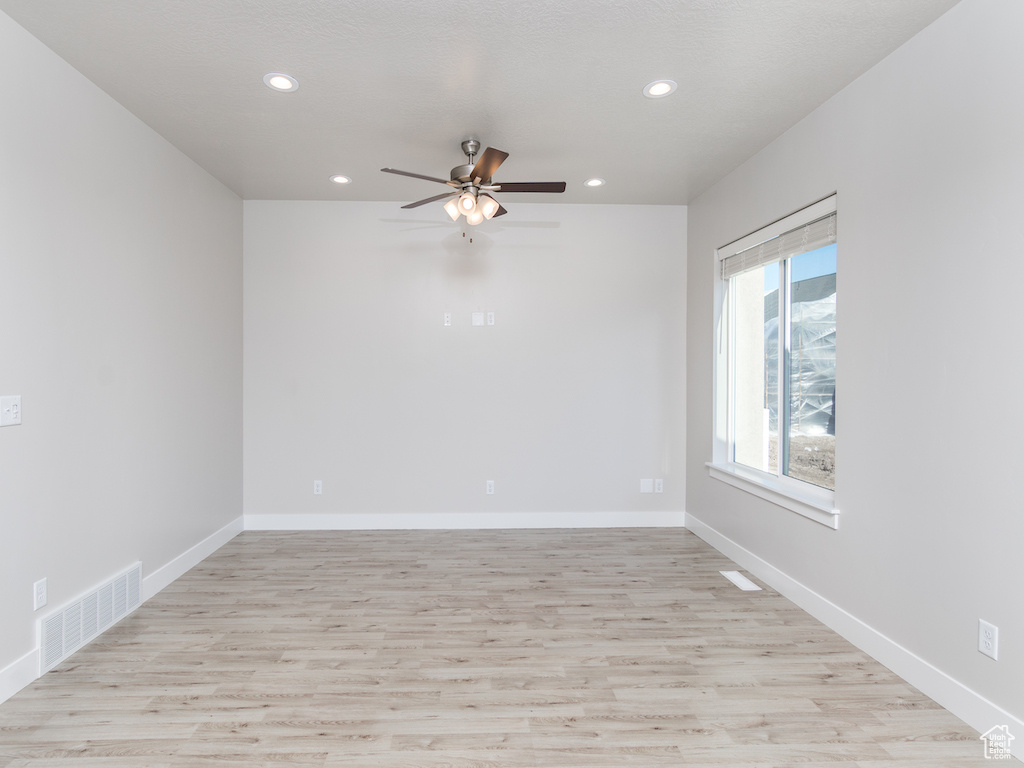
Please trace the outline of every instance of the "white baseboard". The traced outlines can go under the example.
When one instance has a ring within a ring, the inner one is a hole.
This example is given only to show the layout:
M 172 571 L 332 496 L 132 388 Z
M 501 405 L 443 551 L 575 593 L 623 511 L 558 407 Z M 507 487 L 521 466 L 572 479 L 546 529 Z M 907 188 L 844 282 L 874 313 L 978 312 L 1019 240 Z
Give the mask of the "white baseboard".
M 646 511 L 642 512 L 480 513 L 419 513 L 287 514 L 244 514 L 245 530 L 414 530 L 584 528 L 634 527 L 683 527 L 685 514 L 680 511 Z
M 143 578 L 142 601 L 146 601 L 166 587 L 189 570 L 197 565 L 244 530 L 243 517 L 238 517 L 166 564 Z
M 233 538 L 243 531 L 243 517 L 238 517 L 226 526 L 212 534 L 142 580 L 142 602 L 146 601 Z M 40 650 L 38 646 L 0 671 L 0 704 L 39 678 L 39 664 Z
M 37 679 L 39 670 L 39 650 L 37 647 L 0 671 L 0 703 L 4 702 L 25 687 Z
M 1005 725 L 1019 737 L 1016 741 L 1024 742 L 1024 721 L 998 706 L 809 588 L 687 512 L 684 521 L 687 529 L 775 589 L 781 594 L 882 664 L 980 733 L 985 733 L 995 725 Z M 1024 761 L 1024 744 L 1012 747 L 1012 755 Z

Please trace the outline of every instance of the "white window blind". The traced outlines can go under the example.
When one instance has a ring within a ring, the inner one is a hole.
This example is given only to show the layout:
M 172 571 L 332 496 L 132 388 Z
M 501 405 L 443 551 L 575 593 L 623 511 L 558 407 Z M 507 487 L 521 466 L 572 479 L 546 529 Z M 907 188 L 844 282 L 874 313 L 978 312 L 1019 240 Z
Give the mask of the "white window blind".
M 741 273 L 777 262 L 836 242 L 836 212 L 829 214 L 755 245 L 727 256 L 721 260 L 722 278 L 726 280 Z

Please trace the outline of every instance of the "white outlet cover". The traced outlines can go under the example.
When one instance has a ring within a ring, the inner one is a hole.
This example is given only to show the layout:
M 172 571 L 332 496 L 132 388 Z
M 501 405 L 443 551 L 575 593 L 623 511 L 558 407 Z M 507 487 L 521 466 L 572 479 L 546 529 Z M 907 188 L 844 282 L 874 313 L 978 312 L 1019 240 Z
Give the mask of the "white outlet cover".
M 487 326 L 491 326 L 495 325 L 495 312 L 488 312 L 486 318 Z
M 994 660 L 998 660 L 998 628 L 994 625 L 988 622 L 979 619 L 979 629 L 978 650 L 983 654 L 990 657 Z
M 664 481 L 660 478 L 656 478 L 654 481 L 654 493 L 663 493 L 664 487 Z
M 18 425 L 22 423 L 21 399 L 21 395 L 13 395 L 9 396 L 0 396 L 0 426 L 7 426 Z
M 47 605 L 47 580 L 44 578 L 34 583 L 33 588 L 33 610 L 38 610 Z
M 450 312 L 446 312 L 443 316 L 443 325 L 447 327 L 452 325 L 452 316 Z

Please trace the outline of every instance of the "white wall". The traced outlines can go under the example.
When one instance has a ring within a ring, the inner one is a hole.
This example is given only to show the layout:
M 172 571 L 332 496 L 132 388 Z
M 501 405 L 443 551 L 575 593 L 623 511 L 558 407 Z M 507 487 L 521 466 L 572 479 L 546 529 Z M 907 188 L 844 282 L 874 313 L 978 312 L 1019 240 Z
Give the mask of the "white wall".
M 886 643 L 903 648 L 891 659 L 918 657 L 928 692 L 959 714 L 986 731 L 1000 708 L 1018 719 L 1024 718 L 1024 572 L 1021 568 L 1024 484 L 1024 399 L 1018 395 L 1024 367 L 1020 305 L 1024 273 L 1021 224 L 1024 207 L 1024 93 L 1022 89 L 1024 6 L 1016 0 L 965 0 L 689 206 L 687 519 L 767 573 L 829 601 Z M 714 249 L 836 190 L 839 194 L 837 497 L 842 519 L 836 532 L 710 478 L 703 463 L 711 459 Z M 999 626 L 1001 659 L 996 663 L 976 651 L 979 616 Z M 997 706 L 991 711 L 970 703 L 973 694 Z
M 245 202 L 245 213 L 245 461 L 244 502 L 247 526 L 345 527 L 666 524 L 682 522 L 683 496 L 686 212 L 684 207 L 532 205 L 506 201 L 511 213 L 469 231 L 472 243 L 438 206 L 403 212 L 397 203 Z M 663 495 L 640 495 L 639 479 L 664 477 Z M 471 327 L 473 311 L 495 312 L 494 327 Z M 323 496 L 312 495 L 313 479 L 323 480 Z M 484 493 L 487 478 L 497 483 L 493 497 Z M 443 327 L 443 313 L 452 312 L 453 327 Z
M 34 666 L 35 620 L 139 559 L 145 578 L 241 515 L 241 201 L 10 20 L 0 13 L 0 70 L 7 73 L 0 116 L 0 394 L 22 395 L 24 424 L 0 429 L 0 701 Z M 50 606 L 33 614 L 32 583 L 47 577 Z

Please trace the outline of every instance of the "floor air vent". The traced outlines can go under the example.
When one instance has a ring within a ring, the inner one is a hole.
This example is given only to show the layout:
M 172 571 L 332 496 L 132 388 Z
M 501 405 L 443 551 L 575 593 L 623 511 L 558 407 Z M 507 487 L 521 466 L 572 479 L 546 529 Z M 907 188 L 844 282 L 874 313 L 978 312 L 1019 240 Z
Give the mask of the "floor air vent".
M 55 613 L 40 621 L 40 674 L 45 673 L 139 606 L 141 602 L 142 572 L 141 563 L 137 563 L 129 569 Z

